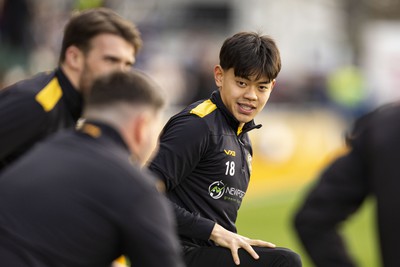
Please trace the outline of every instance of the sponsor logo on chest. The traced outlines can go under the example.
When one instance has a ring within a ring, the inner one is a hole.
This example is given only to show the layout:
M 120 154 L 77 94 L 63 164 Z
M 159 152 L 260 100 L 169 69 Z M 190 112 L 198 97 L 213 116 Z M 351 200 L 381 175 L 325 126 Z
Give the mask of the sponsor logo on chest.
M 210 196 L 214 199 L 219 199 L 223 197 L 224 200 L 235 201 L 239 203 L 240 203 L 245 194 L 245 192 L 239 189 L 225 184 L 224 182 L 220 181 L 216 181 L 212 183 L 211 183 L 208 189 L 209 193 Z

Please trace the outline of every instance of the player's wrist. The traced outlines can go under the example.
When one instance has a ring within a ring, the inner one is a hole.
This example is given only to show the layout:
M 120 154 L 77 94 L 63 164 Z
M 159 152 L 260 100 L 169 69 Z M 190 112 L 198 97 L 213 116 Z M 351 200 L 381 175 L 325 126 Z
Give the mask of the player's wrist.
M 222 236 L 223 236 L 223 232 L 226 231 L 223 227 L 216 223 L 215 224 L 211 232 L 210 237 L 209 239 L 215 242 L 216 241 Z

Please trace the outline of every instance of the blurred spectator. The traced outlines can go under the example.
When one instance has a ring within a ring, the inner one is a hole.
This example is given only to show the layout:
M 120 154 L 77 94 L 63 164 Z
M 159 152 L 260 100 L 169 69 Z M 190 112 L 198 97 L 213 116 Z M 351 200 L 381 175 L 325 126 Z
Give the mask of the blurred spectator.
M 18 65 L 25 68 L 27 63 L 28 58 L 32 49 L 33 41 L 31 27 L 33 15 L 31 12 L 32 8 L 31 1 L 23 0 L 1 0 L 0 5 L 0 81 L 4 76 L 5 72 L 16 65 Z
M 367 96 L 364 78 L 362 74 L 360 69 L 355 66 L 345 66 L 333 72 L 329 76 L 327 82 L 327 95 L 332 104 L 339 112 L 343 114 L 345 118 L 352 118 L 360 116 L 366 112 L 367 108 Z

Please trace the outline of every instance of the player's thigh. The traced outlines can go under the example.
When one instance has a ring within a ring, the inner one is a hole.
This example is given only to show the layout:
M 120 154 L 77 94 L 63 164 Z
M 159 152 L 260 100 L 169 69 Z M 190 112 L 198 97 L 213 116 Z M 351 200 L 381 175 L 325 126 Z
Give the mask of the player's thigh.
M 254 247 L 255 250 L 260 257 L 257 261 L 243 249 L 239 249 L 240 266 L 253 267 L 300 267 L 301 263 L 300 256 L 289 249 L 283 248 L 268 248 Z M 187 267 L 218 267 L 222 266 L 227 267 L 237 267 L 233 261 L 232 255 L 230 250 L 222 247 L 200 247 L 198 248 L 193 248 L 186 251 L 184 256 Z

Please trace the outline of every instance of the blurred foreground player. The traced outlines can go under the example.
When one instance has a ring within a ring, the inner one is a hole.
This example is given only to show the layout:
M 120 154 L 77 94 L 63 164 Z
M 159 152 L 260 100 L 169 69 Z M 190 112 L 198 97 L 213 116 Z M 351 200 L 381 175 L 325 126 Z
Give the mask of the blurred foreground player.
M 354 128 L 347 138 L 347 142 L 350 149 L 349 153 L 337 159 L 326 169 L 308 194 L 304 202 L 297 212 L 295 219 L 295 226 L 298 234 L 306 250 L 317 267 L 352 267 L 357 266 L 356 262 L 352 259 L 349 252 L 339 231 L 339 226 L 353 214 L 355 213 L 368 196 L 372 196 L 376 202 L 376 212 L 380 249 L 382 260 L 382 266 L 389 267 L 400 267 L 399 247 L 400 233 L 400 195 L 399 191 L 400 183 L 399 161 L 400 155 L 400 103 L 392 103 L 379 108 L 356 121 Z
M 214 267 L 239 265 L 249 267 L 294 267 L 301 266 L 300 256 L 288 249 L 275 247 L 272 243 L 259 240 L 254 240 L 237 234 L 236 223 L 237 216 L 242 200 L 246 193 L 251 173 L 252 148 L 248 132 L 261 127 L 254 122 L 255 116 L 262 111 L 269 98 L 275 84 L 275 80 L 281 68 L 280 53 L 275 43 L 270 37 L 248 32 L 240 32 L 225 40 L 220 51 L 220 64 L 214 67 L 214 78 L 218 88 L 209 99 L 201 100 L 190 105 L 169 120 L 162 132 L 159 151 L 149 167 L 166 184 L 167 194 L 174 206 L 177 218 L 178 230 L 184 251 L 185 263 L 190 267 Z
M 166 200 L 155 188 L 155 178 L 140 170 L 140 164 L 144 163 L 156 146 L 162 106 L 164 102 L 157 89 L 148 77 L 136 71 L 129 73 L 118 72 L 101 78 L 95 82 L 86 104 L 84 115 L 87 120 L 80 130 L 71 130 L 58 133 L 27 153 L 17 162 L 5 170 L 0 177 L 0 266 L 33 267 L 73 266 L 78 267 L 109 267 L 114 259 L 121 255 L 126 255 L 134 266 L 157 267 L 183 267 L 180 257 L 178 243 L 175 235 L 171 211 Z

